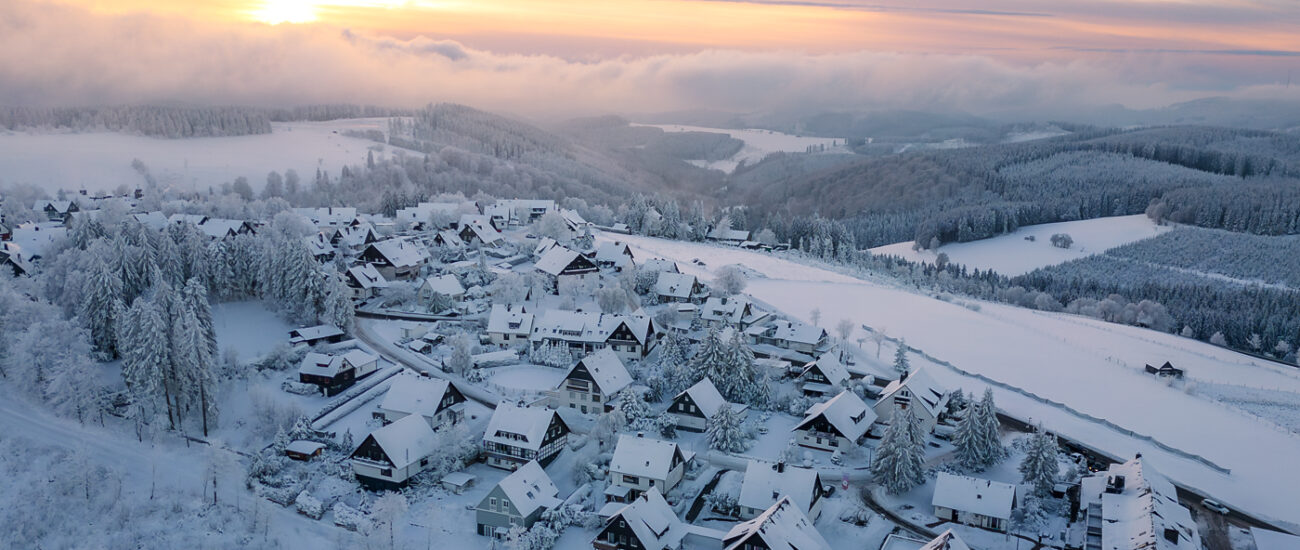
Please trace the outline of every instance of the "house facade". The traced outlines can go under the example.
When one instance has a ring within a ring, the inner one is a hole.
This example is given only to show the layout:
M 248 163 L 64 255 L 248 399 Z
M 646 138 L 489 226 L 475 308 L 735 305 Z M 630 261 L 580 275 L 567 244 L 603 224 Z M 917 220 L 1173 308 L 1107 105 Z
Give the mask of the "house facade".
M 1016 487 L 1011 484 L 941 472 L 936 480 L 935 490 L 932 502 L 935 516 L 940 519 L 1002 532 L 1008 531 L 1012 511 L 1016 504 Z
M 815 523 L 820 515 L 823 506 L 824 492 L 822 480 L 815 469 L 789 466 L 782 461 L 775 463 L 750 459 L 747 466 L 737 501 L 741 519 L 748 519 L 756 517 L 772 506 L 783 497 L 788 497 L 796 507 Z
M 360 256 L 361 261 L 374 265 L 383 276 L 390 281 L 397 280 L 414 280 L 420 273 L 422 269 L 429 259 L 429 255 L 426 248 L 412 240 L 400 238 L 374 242 L 365 247 Z
M 650 489 L 619 510 L 606 521 L 604 526 L 592 542 L 594 550 L 680 550 L 683 546 L 683 541 L 690 530 L 677 516 L 657 489 Z
M 951 396 L 951 392 L 937 383 L 922 367 L 910 373 L 905 373 L 897 380 L 889 383 L 882 391 L 881 395 L 873 407 L 881 422 L 888 423 L 892 418 L 895 407 L 902 409 L 911 409 L 921 426 L 924 433 L 930 433 L 946 413 L 948 402 Z
M 552 392 L 553 402 L 557 408 L 566 408 L 576 410 L 584 414 L 596 414 L 605 412 L 609 408 L 608 404 L 617 393 L 631 384 L 633 379 L 616 353 L 610 348 L 605 348 L 583 358 L 575 364 Z
M 520 466 L 484 496 L 475 509 L 478 535 L 502 539 L 515 526 L 530 528 L 546 510 L 563 504 L 558 497 L 558 490 L 541 465 L 534 460 Z
M 394 378 L 382 402 L 373 413 L 373 417 L 386 425 L 410 415 L 418 415 L 424 418 L 434 430 L 460 423 L 465 417 L 466 397 L 453 383 L 445 379 L 402 373 Z
M 510 346 L 522 342 L 527 342 L 531 334 L 534 320 L 533 314 L 527 312 L 523 306 L 515 306 L 499 304 L 494 304 L 490 311 L 486 333 L 492 343 L 499 346 Z
M 740 413 L 742 419 L 748 414 L 748 406 L 730 403 L 726 401 L 709 378 L 705 377 L 699 382 L 675 396 L 665 413 L 676 419 L 678 429 L 693 432 L 704 432 L 707 426 L 708 419 L 724 406 L 730 407 Z
M 434 431 L 421 417 L 413 415 L 377 429 L 365 438 L 349 457 L 356 478 L 365 488 L 383 491 L 396 490 L 406 485 L 410 478 L 427 468 L 430 462 L 429 457 L 437 448 L 438 444 Z
M 354 349 L 340 355 L 309 353 L 303 359 L 298 370 L 300 382 L 319 386 L 326 396 L 333 396 L 352 386 L 355 381 L 377 371 L 378 357 L 358 349 Z
M 587 355 L 609 347 L 625 362 L 645 358 L 657 342 L 659 333 L 653 321 L 645 315 L 618 315 L 589 312 L 576 312 L 560 310 L 548 310 L 534 319 L 530 342 L 534 348 L 550 345 L 565 346 L 575 355 Z
M 554 292 L 558 294 L 596 280 L 599 276 L 599 268 L 593 260 L 577 252 L 562 246 L 554 246 L 541 255 L 535 264 L 535 270 L 547 277 Z
M 503 401 L 496 407 L 485 431 L 483 445 L 487 465 L 508 470 L 514 470 L 530 461 L 535 460 L 543 465 L 552 461 L 565 445 L 570 429 L 554 410 L 540 407 L 530 407 Z
M 641 433 L 634 435 L 620 435 L 609 466 L 609 489 L 606 494 L 608 500 L 627 502 L 652 489 L 656 489 L 665 494 L 673 490 L 682 480 L 688 462 L 693 459 L 694 454 L 683 450 L 677 443 L 646 437 Z
M 833 398 L 814 405 L 808 409 L 804 419 L 792 429 L 797 433 L 796 441 L 802 446 L 828 451 L 847 450 L 857 445 L 878 417 L 854 392 L 844 390 Z

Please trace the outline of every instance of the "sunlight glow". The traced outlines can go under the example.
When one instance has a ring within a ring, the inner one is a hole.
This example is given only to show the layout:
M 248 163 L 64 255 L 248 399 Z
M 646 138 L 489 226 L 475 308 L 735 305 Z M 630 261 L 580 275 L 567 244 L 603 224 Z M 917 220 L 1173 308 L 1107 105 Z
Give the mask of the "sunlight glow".
M 272 25 L 287 23 L 297 24 L 311 22 L 317 19 L 315 2 L 311 0 L 265 0 L 259 8 L 251 11 L 250 15 L 254 20 Z

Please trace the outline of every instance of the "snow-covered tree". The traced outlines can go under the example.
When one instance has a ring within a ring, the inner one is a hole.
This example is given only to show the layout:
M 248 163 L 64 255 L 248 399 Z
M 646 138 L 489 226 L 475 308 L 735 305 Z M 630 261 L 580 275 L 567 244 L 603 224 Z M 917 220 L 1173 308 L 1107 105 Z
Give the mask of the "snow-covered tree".
M 553 210 L 545 213 L 534 223 L 533 232 L 540 237 L 548 237 L 562 243 L 567 243 L 573 236 L 572 232 L 569 228 L 565 219 L 559 212 Z
M 899 494 L 905 492 L 924 482 L 924 438 L 917 419 L 910 409 L 896 407 L 889 425 L 877 448 L 872 467 L 873 474 L 890 494 Z
M 717 383 L 729 376 L 727 370 L 731 362 L 728 346 L 723 342 L 721 333 L 717 327 L 709 328 L 689 364 L 690 377 L 685 386 L 691 385 L 707 377 Z M 722 391 L 721 387 L 717 388 Z
M 447 366 L 455 373 L 461 376 L 466 376 L 473 366 L 473 360 L 471 355 L 473 343 L 469 335 L 465 333 L 458 333 L 450 338 L 450 342 L 452 349 L 452 353 L 447 362 Z
M 706 421 L 706 438 L 711 448 L 725 452 L 742 452 L 748 447 L 748 440 L 742 427 L 741 417 L 731 406 L 722 406 Z
M 1210 337 L 1209 342 L 1214 345 L 1227 347 L 1227 342 L 1223 332 L 1219 331 L 1220 332 L 1216 332 Z
M 635 427 L 639 427 L 641 421 L 649 419 L 651 411 L 646 403 L 636 391 L 629 387 L 623 389 L 617 393 L 614 399 L 618 404 L 619 411 L 621 410 L 628 425 Z
M 907 356 L 907 347 L 905 339 L 900 339 L 895 354 L 893 366 L 895 371 L 900 374 L 909 372 L 909 362 Z
M 853 322 L 848 319 L 842 319 L 836 324 L 835 331 L 841 342 L 847 342 L 855 327 Z
M 83 293 L 80 312 L 83 321 L 89 330 L 95 351 L 104 359 L 112 359 L 118 355 L 116 332 L 117 321 L 122 305 L 121 299 L 123 285 L 119 274 L 100 256 L 95 256 L 92 260 L 89 279 Z
M 721 267 L 717 270 L 713 284 L 713 288 L 717 289 L 723 296 L 730 296 L 741 293 L 747 285 L 747 278 L 739 266 L 733 265 L 729 265 Z
M 991 390 L 986 390 L 984 400 L 968 405 L 964 415 L 959 421 L 953 436 L 953 443 L 956 448 L 955 457 L 960 466 L 969 471 L 980 471 L 1000 461 L 1005 455 L 999 439 L 996 409 L 993 403 Z
M 1024 482 L 1032 486 L 1035 493 L 1041 496 L 1050 494 L 1059 477 L 1058 445 L 1055 437 L 1039 426 L 1036 433 L 1030 437 L 1026 451 L 1026 455 L 1019 467 Z
M 391 550 L 396 548 L 396 531 L 401 520 L 409 510 L 409 504 L 405 496 L 396 492 L 386 492 L 372 503 L 370 514 L 374 523 L 374 531 L 388 534 L 388 546 Z

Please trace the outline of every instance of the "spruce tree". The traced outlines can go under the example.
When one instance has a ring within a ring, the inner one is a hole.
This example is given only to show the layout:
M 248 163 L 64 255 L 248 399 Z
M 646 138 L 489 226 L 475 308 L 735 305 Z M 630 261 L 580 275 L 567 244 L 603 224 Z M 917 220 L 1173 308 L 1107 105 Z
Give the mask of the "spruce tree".
M 1026 455 L 1020 465 L 1019 470 L 1022 474 L 1024 483 L 1032 485 L 1035 493 L 1041 496 L 1049 494 L 1058 480 L 1059 468 L 1058 456 L 1059 450 L 1055 436 L 1048 433 L 1040 425 L 1037 429 L 1037 433 L 1030 437 Z
M 117 304 L 122 291 L 122 282 L 118 273 L 113 270 L 103 258 L 98 256 L 94 258 L 89 279 L 86 284 L 80 309 L 80 314 L 90 332 L 91 340 L 95 350 L 102 358 L 111 359 L 118 355 L 116 329 L 118 313 Z
M 1000 424 L 997 418 L 997 411 L 991 388 L 986 388 L 980 403 L 980 415 L 982 422 L 980 433 L 984 440 L 983 446 L 987 453 L 987 465 L 993 465 L 1005 459 L 1007 455 L 1006 449 L 1002 446 L 999 434 Z
M 910 409 L 896 407 L 890 423 L 877 449 L 872 467 L 872 471 L 876 478 L 891 495 L 903 493 L 924 482 L 924 437 L 920 429 L 919 422 Z
M 706 335 L 690 364 L 687 386 L 692 385 L 707 377 L 713 380 L 716 384 L 728 377 L 727 370 L 731 362 L 729 351 L 717 328 L 711 328 Z M 722 387 L 717 388 L 722 392 Z
M 909 363 L 906 355 L 907 347 L 904 339 L 900 339 L 897 348 L 893 365 L 896 372 L 900 374 L 909 372 Z
M 741 419 L 739 415 L 732 407 L 723 405 L 706 422 L 706 437 L 711 448 L 725 452 L 741 452 L 745 450 L 746 444 L 746 439 L 741 426 Z

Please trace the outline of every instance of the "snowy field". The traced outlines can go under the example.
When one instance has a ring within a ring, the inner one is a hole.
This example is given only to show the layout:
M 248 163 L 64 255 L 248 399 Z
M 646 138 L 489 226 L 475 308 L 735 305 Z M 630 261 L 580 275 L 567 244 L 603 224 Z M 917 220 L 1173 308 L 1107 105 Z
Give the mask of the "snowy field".
M 233 351 L 240 362 L 248 362 L 264 355 L 279 345 L 287 342 L 288 332 L 294 328 L 259 301 L 217 303 L 212 306 L 214 328 L 217 336 L 219 352 Z
M 730 158 L 718 161 L 688 161 L 694 165 L 704 168 L 718 170 L 729 173 L 733 172 L 741 162 L 751 165 L 760 161 L 768 155 L 777 152 L 806 152 L 810 146 L 824 145 L 829 151 L 837 142 L 842 144 L 844 140 L 829 138 L 796 136 L 768 130 L 756 129 L 735 130 L 670 124 L 660 125 L 633 124 L 633 126 L 650 126 L 662 129 L 666 132 L 699 132 L 725 134 L 744 142 L 742 149 Z
M 964 371 L 984 376 L 1019 390 L 994 387 L 1001 409 L 1025 420 L 1042 421 L 1050 428 L 1120 458 L 1140 452 L 1173 480 L 1211 494 L 1223 502 L 1269 518 L 1300 524 L 1300 513 L 1289 491 L 1275 491 L 1276 486 L 1300 487 L 1300 472 L 1292 466 L 1300 455 L 1300 437 L 1232 407 L 1169 386 L 1141 372 L 1144 364 L 1167 361 L 1187 369 L 1189 379 L 1211 382 L 1226 382 L 1300 393 L 1300 370 L 1279 366 L 1190 339 L 1068 315 L 1040 312 L 980 301 L 975 309 L 783 260 L 767 254 L 701 244 L 619 235 L 639 251 L 639 257 L 663 257 L 676 260 L 684 271 L 710 279 L 713 268 L 738 262 L 769 277 L 750 281 L 746 293 L 804 321 L 818 308 L 827 327 L 843 319 L 872 326 Z M 983 380 L 940 365 L 930 366 L 939 381 L 978 394 L 988 385 Z M 1229 474 L 1152 443 L 1145 436 L 1229 470 Z M 692 258 L 708 258 L 707 268 L 690 263 Z M 1107 419 L 1121 428 L 1111 428 L 1089 417 Z M 849 339 L 866 336 L 860 328 Z M 1062 403 L 1075 411 L 1041 400 Z M 914 366 L 927 362 L 917 357 Z
M 132 167 L 132 159 L 140 159 L 160 183 L 167 186 L 204 189 L 245 176 L 255 190 L 260 188 L 269 172 L 295 169 L 305 183 L 310 183 L 318 167 L 336 176 L 344 164 L 364 164 L 371 147 L 384 147 L 375 157 L 390 154 L 394 149 L 368 140 L 341 135 L 344 130 L 387 130 L 387 118 L 371 118 L 319 122 L 272 123 L 272 133 L 263 135 L 180 139 L 160 139 L 109 132 L 77 133 L 46 133 L 0 132 L 0 183 L 26 183 L 41 186 L 51 193 L 59 189 L 112 190 L 124 184 L 133 189 L 143 183 L 142 177 Z
M 1157 225 L 1144 215 L 1133 215 L 1027 226 L 1008 234 L 971 242 L 945 244 L 936 251 L 913 251 L 911 240 L 869 249 L 874 254 L 893 255 L 915 262 L 933 263 L 939 252 L 947 254 L 951 262 L 983 270 L 990 269 L 1010 277 L 1024 274 L 1037 269 L 1104 252 L 1108 249 L 1159 235 L 1173 228 Z M 1073 237 L 1074 243 L 1070 249 L 1062 249 L 1051 245 L 1050 236 L 1063 232 Z M 1034 236 L 1033 242 L 1025 239 Z

